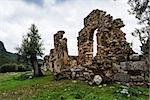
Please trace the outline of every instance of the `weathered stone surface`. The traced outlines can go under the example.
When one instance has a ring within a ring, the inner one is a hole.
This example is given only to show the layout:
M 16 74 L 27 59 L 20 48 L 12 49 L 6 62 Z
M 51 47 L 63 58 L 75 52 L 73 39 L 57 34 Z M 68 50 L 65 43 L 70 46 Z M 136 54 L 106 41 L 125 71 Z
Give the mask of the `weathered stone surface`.
M 139 76 L 132 76 L 130 77 L 130 81 L 135 82 L 144 82 L 144 77 L 142 76 L 137 75 Z
M 94 75 L 93 71 L 88 69 L 88 70 L 84 67 L 79 66 L 77 67 L 67 67 L 66 65 L 66 68 L 62 69 L 60 73 L 61 77 L 61 78 L 76 79 L 88 81 L 91 81 L 92 83 L 92 80 L 94 76 Z M 59 77 L 56 78 L 59 79 L 60 79 L 60 75 Z M 57 76 L 56 74 L 55 76 Z
M 127 70 L 130 65 L 130 63 L 133 63 L 130 61 L 126 62 L 120 62 L 120 68 L 124 70 Z
M 54 46 L 55 48 L 51 50 L 50 56 L 50 60 L 51 64 L 53 67 L 51 68 L 54 68 L 54 72 L 56 73 L 60 73 L 63 68 L 66 63 L 66 65 L 70 62 L 68 61 L 69 59 L 68 54 L 67 43 L 67 39 L 65 38 L 63 38 L 63 34 L 66 32 L 62 31 L 58 31 L 54 36 Z
M 49 61 L 48 59 L 49 63 L 49 68 L 54 70 L 51 70 L 55 73 L 60 73 L 64 66 L 77 66 L 77 56 L 70 56 L 68 55 L 67 40 L 66 38 L 63 38 L 63 35 L 66 33 L 63 31 L 59 31 L 55 34 L 54 35 L 54 49 L 51 49 L 50 52 Z
M 69 56 L 69 66 L 77 66 L 78 64 L 78 56 Z
M 93 39 L 94 31 L 97 30 L 96 37 L 97 35 L 97 53 L 95 58 L 96 62 L 100 63 L 102 65 L 103 69 L 107 69 L 112 67 L 112 63 L 117 63 L 118 65 L 118 61 L 122 60 L 125 61 L 127 60 L 127 56 L 128 54 L 132 54 L 133 52 L 128 45 L 125 38 L 125 33 L 122 32 L 120 28 L 123 27 L 124 27 L 124 25 L 121 19 L 114 19 L 113 21 L 113 17 L 105 12 L 97 9 L 95 10 L 93 10 L 84 20 L 84 28 L 79 32 L 78 43 L 78 49 L 79 61 L 78 63 L 82 65 L 91 65 L 93 62 Z
M 139 61 L 140 59 L 140 55 L 138 54 L 133 54 L 129 56 L 129 59 L 132 61 Z
M 127 74 L 123 73 L 118 73 L 114 75 L 114 80 L 117 81 L 125 83 L 129 82 L 130 78 L 131 77 Z
M 93 81 L 93 83 L 97 84 L 95 85 L 100 85 L 102 81 L 102 77 L 99 75 L 95 75 Z
M 145 74 L 145 81 L 149 83 L 150 85 L 150 72 L 148 70 Z
M 148 70 L 146 66 L 146 62 L 144 61 L 137 61 L 131 62 L 133 61 L 128 61 L 126 62 L 120 62 L 120 65 L 123 70 L 135 70 L 133 71 L 137 70 L 144 71 Z
M 145 61 L 135 61 L 137 62 L 133 62 L 131 66 L 132 66 L 134 67 L 130 69 L 130 68 L 127 69 L 131 70 L 137 70 L 146 71 L 147 69 L 146 70 L 146 65 Z

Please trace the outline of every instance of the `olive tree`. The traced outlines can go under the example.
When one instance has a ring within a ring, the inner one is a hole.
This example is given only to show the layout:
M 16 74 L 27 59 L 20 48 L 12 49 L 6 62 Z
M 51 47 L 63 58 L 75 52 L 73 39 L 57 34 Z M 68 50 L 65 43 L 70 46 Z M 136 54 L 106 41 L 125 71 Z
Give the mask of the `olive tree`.
M 28 62 L 29 60 L 33 68 L 34 72 L 34 76 L 41 76 L 43 75 L 41 71 L 40 66 L 39 66 L 37 57 L 40 56 L 42 57 L 43 53 L 43 47 L 42 47 L 43 45 L 41 41 L 41 38 L 38 31 L 37 27 L 36 27 L 33 23 L 29 29 L 29 32 L 24 36 L 23 37 L 22 43 L 20 47 L 17 48 L 18 54 L 22 60 L 23 61 Z

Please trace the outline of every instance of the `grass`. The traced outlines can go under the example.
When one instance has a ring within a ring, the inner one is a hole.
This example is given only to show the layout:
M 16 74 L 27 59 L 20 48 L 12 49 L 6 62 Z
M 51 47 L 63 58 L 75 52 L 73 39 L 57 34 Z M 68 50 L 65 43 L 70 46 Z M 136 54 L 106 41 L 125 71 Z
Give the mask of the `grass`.
M 21 75 L 23 73 L 6 73 L 4 74 L 0 74 L 0 100 L 17 100 L 15 99 L 24 100 L 149 100 L 149 88 L 143 87 L 131 87 L 128 89 L 129 93 L 130 94 L 123 94 L 120 92 L 122 89 L 122 85 L 115 84 L 95 86 L 90 86 L 86 83 L 82 81 L 66 80 L 55 81 L 52 74 L 42 77 L 25 80 L 15 80 L 14 77 L 17 77 Z

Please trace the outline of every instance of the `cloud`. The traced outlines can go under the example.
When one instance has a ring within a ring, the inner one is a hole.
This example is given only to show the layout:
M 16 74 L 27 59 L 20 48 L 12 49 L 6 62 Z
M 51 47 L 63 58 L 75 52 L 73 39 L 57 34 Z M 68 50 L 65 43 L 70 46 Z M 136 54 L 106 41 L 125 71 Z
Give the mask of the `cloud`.
M 23 0 L 27 3 L 30 4 L 35 4 L 42 7 L 44 2 L 42 1 L 44 0 Z
M 134 28 L 139 27 L 137 24 L 137 20 L 126 11 L 130 8 L 127 4 L 126 5 L 127 0 L 117 0 L 116 2 L 112 0 L 59 0 L 0 0 L 0 36 L 0 40 L 4 42 L 6 47 L 8 51 L 15 52 L 17 52 L 13 49 L 19 45 L 20 45 L 23 34 L 26 34 L 28 31 L 28 29 L 33 22 L 38 28 L 44 42 L 45 52 L 45 54 L 49 54 L 49 50 L 54 47 L 53 44 L 53 36 L 56 32 L 60 30 L 64 30 L 65 32 L 65 36 L 68 40 L 68 44 L 69 54 L 73 55 L 77 55 L 77 39 L 78 33 L 83 27 L 83 18 L 84 18 L 94 9 L 98 9 L 102 10 L 107 11 L 107 13 L 112 15 L 114 18 L 122 18 L 122 19 L 126 25 L 122 30 L 127 34 L 126 36 L 128 41 L 130 42 L 134 42 L 134 50 L 139 51 L 140 51 L 140 49 L 136 47 L 140 45 L 137 41 L 132 41 L 134 40 L 130 33 L 134 31 Z
M 68 0 L 56 0 L 57 3 L 62 3 Z

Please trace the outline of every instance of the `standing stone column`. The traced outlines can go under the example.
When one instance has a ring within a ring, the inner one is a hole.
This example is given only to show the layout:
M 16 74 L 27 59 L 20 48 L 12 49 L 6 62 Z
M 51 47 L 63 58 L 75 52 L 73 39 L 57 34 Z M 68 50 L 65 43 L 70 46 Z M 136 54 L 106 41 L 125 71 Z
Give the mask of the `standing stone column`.
M 60 73 L 61 71 L 61 69 L 63 69 L 65 64 L 66 66 L 69 62 L 67 61 L 69 61 L 68 52 L 67 43 L 67 39 L 65 38 L 63 38 L 63 34 L 66 32 L 62 31 L 59 31 L 55 34 L 54 35 L 54 49 L 51 50 L 50 58 L 49 61 L 50 59 L 50 64 L 53 66 L 55 74 L 56 73 Z

